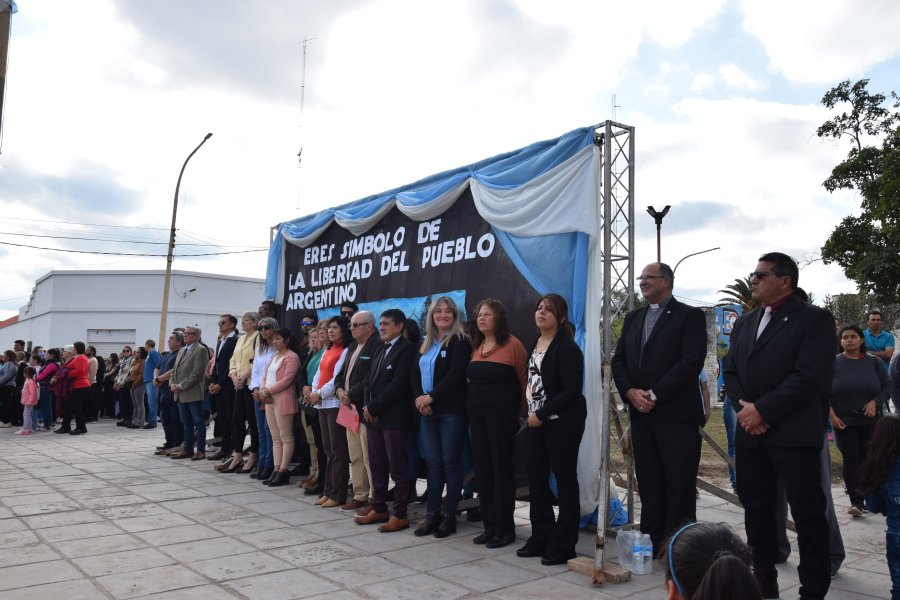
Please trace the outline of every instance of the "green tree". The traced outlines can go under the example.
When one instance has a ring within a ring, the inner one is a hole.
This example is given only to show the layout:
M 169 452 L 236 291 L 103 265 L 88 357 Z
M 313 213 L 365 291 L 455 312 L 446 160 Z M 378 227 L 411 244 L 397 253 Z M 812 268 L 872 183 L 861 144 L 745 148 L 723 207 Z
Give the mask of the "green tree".
M 873 295 L 849 294 L 826 295 L 823 306 L 832 313 L 841 325 L 857 324 L 865 330 L 868 311 L 872 309 L 877 309 L 883 314 L 883 328 L 893 331 L 900 323 L 900 304 L 880 304 Z
M 733 284 L 729 284 L 723 289 L 718 290 L 718 293 L 722 293 L 726 295 L 718 301 L 718 306 L 733 304 L 739 304 L 742 308 L 744 312 L 751 310 L 759 305 L 757 300 L 752 297 L 751 278 L 747 276 L 744 278 L 736 278 Z
M 847 80 L 828 91 L 821 103 L 831 110 L 846 109 L 816 129 L 821 138 L 850 139 L 851 146 L 846 159 L 836 166 L 822 185 L 830 192 L 840 189 L 857 190 L 861 197 L 861 210 L 858 216 L 851 215 L 844 218 L 831 234 L 822 248 L 822 258 L 826 264 L 834 262 L 841 266 L 846 276 L 855 282 L 863 294 L 873 294 L 881 303 L 897 303 L 900 299 L 900 165 L 900 114 L 895 109 L 900 107 L 900 98 L 893 92 L 894 105 L 886 106 L 886 96 L 867 91 L 868 80 L 864 79 L 852 84 Z

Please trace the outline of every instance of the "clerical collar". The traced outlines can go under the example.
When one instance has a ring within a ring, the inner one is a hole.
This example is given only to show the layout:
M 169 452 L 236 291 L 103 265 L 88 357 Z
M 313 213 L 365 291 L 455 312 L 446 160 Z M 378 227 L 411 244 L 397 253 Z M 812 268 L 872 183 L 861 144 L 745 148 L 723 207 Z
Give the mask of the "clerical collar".
M 659 303 L 655 304 L 651 303 L 649 306 L 650 308 L 655 310 L 657 309 L 664 308 L 668 303 L 671 299 L 671 295 L 669 297 Z
M 767 307 L 771 307 L 771 313 L 774 315 L 788 300 L 793 294 L 789 294 L 775 302 L 771 304 L 761 304 L 761 308 L 764 310 Z

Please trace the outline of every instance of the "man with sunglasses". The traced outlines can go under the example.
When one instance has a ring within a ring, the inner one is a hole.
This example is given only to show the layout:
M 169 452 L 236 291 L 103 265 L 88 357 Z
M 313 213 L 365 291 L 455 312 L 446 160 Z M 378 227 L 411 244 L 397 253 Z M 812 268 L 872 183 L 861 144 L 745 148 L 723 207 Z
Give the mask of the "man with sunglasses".
M 622 399 L 630 405 L 630 420 L 636 472 L 641 501 L 641 532 L 649 534 L 657 555 L 664 546 L 664 541 L 686 522 L 696 521 L 696 478 L 699 466 L 701 443 L 698 426 L 705 423 L 704 406 L 698 381 L 707 353 L 707 334 L 705 317 L 702 310 L 679 302 L 673 295 L 674 272 L 665 263 L 651 263 L 644 268 L 638 279 L 642 295 L 649 304 L 626 315 L 619 340 L 611 361 L 613 377 Z
M 738 424 L 735 437 L 738 495 L 745 510 L 745 528 L 753 559 L 754 573 L 765 598 L 778 598 L 779 592 L 775 564 L 777 560 L 777 505 L 781 500 L 776 488 L 780 479 L 783 484 L 797 529 L 800 560 L 798 568 L 801 598 L 824 599 L 830 584 L 829 530 L 826 518 L 826 497 L 820 481 L 820 464 L 836 343 L 833 317 L 827 311 L 801 300 L 796 293 L 799 273 L 796 262 L 784 253 L 771 252 L 760 257 L 757 267 L 750 275 L 752 295 L 760 303 L 759 307 L 742 315 L 734 324 L 729 351 L 723 362 L 725 383 L 735 410 Z

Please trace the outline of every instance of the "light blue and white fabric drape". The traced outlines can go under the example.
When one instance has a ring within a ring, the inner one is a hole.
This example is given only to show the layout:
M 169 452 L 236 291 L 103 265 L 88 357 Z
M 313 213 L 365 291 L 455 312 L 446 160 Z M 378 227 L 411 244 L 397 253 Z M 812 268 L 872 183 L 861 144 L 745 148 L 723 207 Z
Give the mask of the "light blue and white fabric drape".
M 469 188 L 477 211 L 491 226 L 496 238 L 519 271 L 541 293 L 557 292 L 568 300 L 577 341 L 585 352 L 586 370 L 585 395 L 588 399 L 589 415 L 579 460 L 582 514 L 588 514 L 597 507 L 600 429 L 604 415 L 599 414 L 601 355 L 599 321 L 601 311 L 602 245 L 597 241 L 602 227 L 599 205 L 601 153 L 594 139 L 594 127 L 583 127 L 552 140 L 541 141 L 521 149 L 429 177 L 414 183 L 279 225 L 268 255 L 266 297 L 281 303 L 284 297 L 284 255 L 287 243 L 307 248 L 334 222 L 356 235 L 364 233 L 394 207 L 414 221 L 425 221 L 443 214 Z

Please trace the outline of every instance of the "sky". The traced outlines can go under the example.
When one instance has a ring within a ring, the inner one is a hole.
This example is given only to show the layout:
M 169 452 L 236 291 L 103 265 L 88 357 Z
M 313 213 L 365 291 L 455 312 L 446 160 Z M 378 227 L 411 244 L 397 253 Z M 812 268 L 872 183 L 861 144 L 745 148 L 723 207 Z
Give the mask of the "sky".
M 52 269 L 164 269 L 176 179 L 185 159 L 209 131 L 214 134 L 189 162 L 181 184 L 175 269 L 264 278 L 271 226 L 612 118 L 635 127 L 636 270 L 656 259 L 655 226 L 645 207 L 673 206 L 662 227 L 662 260 L 673 265 L 685 255 L 718 246 L 722 249 L 687 259 L 677 270 L 676 295 L 701 302 L 716 302 L 721 288 L 753 270 L 761 252 L 781 249 L 802 261 L 800 283 L 820 303 L 827 294 L 856 291 L 838 266 L 816 260 L 821 245 L 844 216 L 859 213 L 859 197 L 851 192 L 829 193 L 820 185 L 850 147 L 817 137 L 814 130 L 830 116 L 819 100 L 826 91 L 844 79 L 870 78 L 870 91 L 888 93 L 900 78 L 900 4 L 892 0 L 815 1 L 717 0 L 624 2 L 557 0 L 364 1 L 247 0 L 18 0 L 12 23 L 0 163 L 0 259 L 3 265 L 0 318 L 12 317 L 27 301 L 36 280 Z

